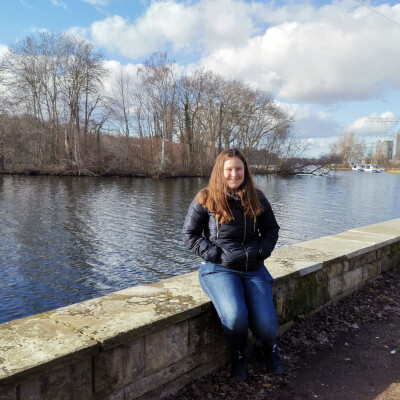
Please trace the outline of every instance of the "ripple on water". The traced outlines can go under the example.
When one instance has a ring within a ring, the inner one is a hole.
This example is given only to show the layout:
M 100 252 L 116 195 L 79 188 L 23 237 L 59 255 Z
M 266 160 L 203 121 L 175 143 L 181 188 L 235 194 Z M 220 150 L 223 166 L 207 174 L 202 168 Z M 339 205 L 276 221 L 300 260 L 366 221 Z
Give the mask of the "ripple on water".
M 201 260 L 187 251 L 181 242 L 181 230 L 188 206 L 199 189 L 207 185 L 207 180 L 200 178 L 186 178 L 171 180 L 158 180 L 127 178 L 19 177 L 0 175 L 1 230 L 0 251 L 0 322 L 55 308 L 140 284 L 148 283 L 198 269 Z M 337 233 L 352 228 L 400 217 L 400 176 L 387 174 L 359 174 L 351 172 L 340 172 L 330 177 L 255 177 L 256 184 L 264 191 L 271 203 L 281 228 L 278 247 Z

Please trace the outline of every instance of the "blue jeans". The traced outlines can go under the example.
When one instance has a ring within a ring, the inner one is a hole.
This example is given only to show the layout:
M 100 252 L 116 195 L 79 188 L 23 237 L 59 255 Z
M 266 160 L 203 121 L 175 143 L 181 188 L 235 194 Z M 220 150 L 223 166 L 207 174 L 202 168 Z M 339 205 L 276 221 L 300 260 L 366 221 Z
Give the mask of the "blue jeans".
M 221 320 L 222 325 L 233 348 L 242 351 L 247 351 L 248 329 L 250 328 L 254 336 L 264 344 L 270 346 L 274 345 L 278 329 L 278 322 L 273 302 L 272 291 L 273 278 L 266 268 L 262 267 L 255 271 L 237 271 L 225 268 L 219 265 L 208 262 L 200 266 L 199 273 L 200 284 L 205 293 L 211 300 Z

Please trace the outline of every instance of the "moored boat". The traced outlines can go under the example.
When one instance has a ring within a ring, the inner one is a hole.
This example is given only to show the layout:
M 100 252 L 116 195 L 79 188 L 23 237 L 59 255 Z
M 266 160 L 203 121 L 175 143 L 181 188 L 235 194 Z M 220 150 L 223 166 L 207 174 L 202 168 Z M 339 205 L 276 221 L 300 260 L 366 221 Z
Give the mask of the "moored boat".
M 364 172 L 365 165 L 361 164 L 354 164 L 353 163 L 352 168 L 353 171 Z
M 381 166 L 374 164 L 369 164 L 365 166 L 364 170 L 365 172 L 378 173 L 385 172 L 385 169 Z

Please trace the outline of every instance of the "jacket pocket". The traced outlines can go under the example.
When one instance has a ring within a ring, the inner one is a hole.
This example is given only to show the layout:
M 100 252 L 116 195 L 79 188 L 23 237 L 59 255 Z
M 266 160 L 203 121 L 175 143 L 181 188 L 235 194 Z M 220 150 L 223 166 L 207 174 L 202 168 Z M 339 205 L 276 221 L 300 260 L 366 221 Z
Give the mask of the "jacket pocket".
M 207 261 L 208 262 L 214 262 L 218 263 L 220 258 L 221 250 L 221 248 L 214 244 L 208 249 L 208 251 L 202 255 L 203 260 Z
M 262 243 L 261 239 L 258 243 L 259 251 L 260 258 L 263 260 L 267 259 L 271 254 L 271 251 L 269 249 L 265 249 L 265 248 L 262 244 Z
M 221 247 L 221 264 L 226 267 L 230 267 L 240 265 L 245 265 L 247 256 L 245 248 L 241 244 L 237 243 L 232 243 L 229 248 L 225 247 Z
M 248 256 L 249 262 L 253 263 L 261 261 L 263 259 L 261 255 L 259 244 L 258 240 L 254 240 L 250 242 L 246 244 L 245 244 Z

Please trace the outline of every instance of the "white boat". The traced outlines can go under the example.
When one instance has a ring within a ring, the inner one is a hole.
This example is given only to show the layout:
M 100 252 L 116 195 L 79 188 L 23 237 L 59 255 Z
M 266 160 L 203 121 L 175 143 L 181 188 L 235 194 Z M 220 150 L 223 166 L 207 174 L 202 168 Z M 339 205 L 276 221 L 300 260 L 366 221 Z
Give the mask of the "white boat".
M 361 164 L 354 164 L 353 163 L 352 168 L 353 171 L 364 172 L 365 165 Z
M 369 164 L 365 166 L 364 170 L 365 172 L 378 173 L 385 172 L 385 169 L 378 165 L 374 164 Z

